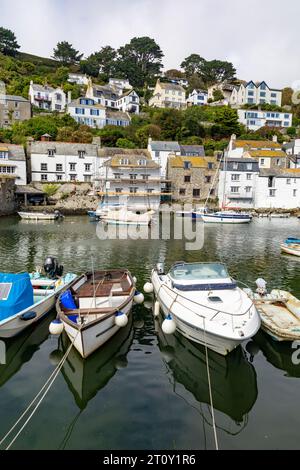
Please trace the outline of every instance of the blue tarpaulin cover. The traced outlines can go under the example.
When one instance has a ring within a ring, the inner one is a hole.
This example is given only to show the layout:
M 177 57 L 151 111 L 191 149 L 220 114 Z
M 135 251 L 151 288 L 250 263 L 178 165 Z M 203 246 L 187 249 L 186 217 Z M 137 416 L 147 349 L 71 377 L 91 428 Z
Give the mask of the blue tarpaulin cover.
M 30 279 L 29 273 L 14 274 L 0 273 L 0 321 L 1 321 L 20 312 L 34 304 L 33 289 Z

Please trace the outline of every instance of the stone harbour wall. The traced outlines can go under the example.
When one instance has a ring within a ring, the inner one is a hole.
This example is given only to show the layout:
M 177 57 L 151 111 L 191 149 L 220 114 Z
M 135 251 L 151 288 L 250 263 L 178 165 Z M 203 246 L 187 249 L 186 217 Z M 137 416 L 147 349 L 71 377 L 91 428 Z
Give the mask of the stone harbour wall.
M 14 213 L 16 209 L 15 200 L 14 189 L 15 191 L 15 180 L 13 179 L 0 178 L 0 216 L 3 215 L 9 215 Z

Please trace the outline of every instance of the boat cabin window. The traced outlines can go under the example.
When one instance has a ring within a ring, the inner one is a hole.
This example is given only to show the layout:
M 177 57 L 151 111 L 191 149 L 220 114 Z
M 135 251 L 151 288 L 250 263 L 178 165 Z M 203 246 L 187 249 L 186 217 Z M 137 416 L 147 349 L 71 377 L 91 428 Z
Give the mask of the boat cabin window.
M 12 285 L 11 283 L 0 283 L 0 300 L 8 300 L 10 292 Z
M 222 299 L 220 297 L 216 296 L 209 296 L 208 299 L 210 302 L 215 302 L 213 303 L 222 302 Z
M 226 268 L 223 264 L 217 263 L 194 263 L 190 264 L 184 264 L 176 265 L 171 268 L 170 275 L 174 280 L 196 280 L 219 279 L 224 279 L 230 277 L 228 272 Z

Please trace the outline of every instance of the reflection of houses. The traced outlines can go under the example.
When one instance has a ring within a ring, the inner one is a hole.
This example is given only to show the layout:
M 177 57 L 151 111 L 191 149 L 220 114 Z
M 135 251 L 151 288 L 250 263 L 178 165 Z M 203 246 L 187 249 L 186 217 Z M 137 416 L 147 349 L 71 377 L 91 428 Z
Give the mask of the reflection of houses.
M 26 159 L 24 149 L 22 145 L 4 144 L 0 143 L 0 177 L 12 177 L 16 180 L 15 183 L 17 185 L 26 185 L 27 180 L 26 171 Z
M 195 156 L 184 156 L 170 155 L 168 162 L 167 178 L 171 181 L 172 191 L 172 199 L 181 202 L 188 202 L 206 200 L 209 196 L 213 198 L 217 197 L 217 192 L 218 182 L 216 177 L 215 179 L 217 168 L 217 162 L 215 157 Z
M 35 84 L 31 80 L 29 91 L 29 96 L 31 104 L 41 109 L 51 111 L 64 112 L 67 104 L 66 95 L 63 90 L 59 87 L 55 89 L 47 85 L 41 86 L 43 85 Z
M 94 182 L 100 164 L 100 160 L 98 156 L 99 146 L 95 144 L 71 143 L 59 142 L 31 142 L 29 149 L 31 161 L 31 177 L 33 182 Z
M 107 202 L 112 203 L 120 202 L 120 198 L 127 198 L 127 203 L 132 206 L 139 207 L 149 207 L 157 209 L 160 203 L 161 195 L 161 186 L 160 167 L 151 157 L 147 150 L 130 150 L 115 148 L 100 149 L 99 156 L 104 159 L 103 164 L 99 171 L 99 195 L 103 197 Z
M 31 118 L 31 105 L 29 101 L 24 98 L 20 96 L 2 95 L 0 98 L 0 128 L 5 128 L 10 127 L 14 123 L 26 120 Z
M 161 108 L 165 108 L 186 109 L 186 93 L 184 88 L 180 85 L 173 83 L 165 82 L 161 82 L 158 78 L 152 97 L 149 101 L 149 106 Z

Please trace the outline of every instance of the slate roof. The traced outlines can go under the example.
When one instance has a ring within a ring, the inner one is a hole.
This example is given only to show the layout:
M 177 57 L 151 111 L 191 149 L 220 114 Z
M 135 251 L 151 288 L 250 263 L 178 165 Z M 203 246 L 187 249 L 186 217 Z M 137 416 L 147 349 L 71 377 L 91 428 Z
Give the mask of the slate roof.
M 204 146 L 200 145 L 180 145 L 181 153 L 183 155 L 188 155 L 188 153 L 192 153 L 196 155 L 203 156 L 205 156 L 205 153 Z
M 97 144 L 76 143 L 60 142 L 53 141 L 47 142 L 33 141 L 30 146 L 30 155 L 36 154 L 40 154 L 47 155 L 49 150 L 55 150 L 57 155 L 71 155 L 78 156 L 78 151 L 85 151 L 87 156 L 98 156 L 98 148 Z
M 17 145 L 2 143 L 0 143 L 0 151 L 8 152 L 8 156 L 9 160 L 20 161 L 26 161 L 26 158 L 24 148 L 22 145 Z
M 181 149 L 179 143 L 175 141 L 152 141 L 150 144 L 151 150 L 154 151 L 162 151 L 177 152 L 181 152 Z

